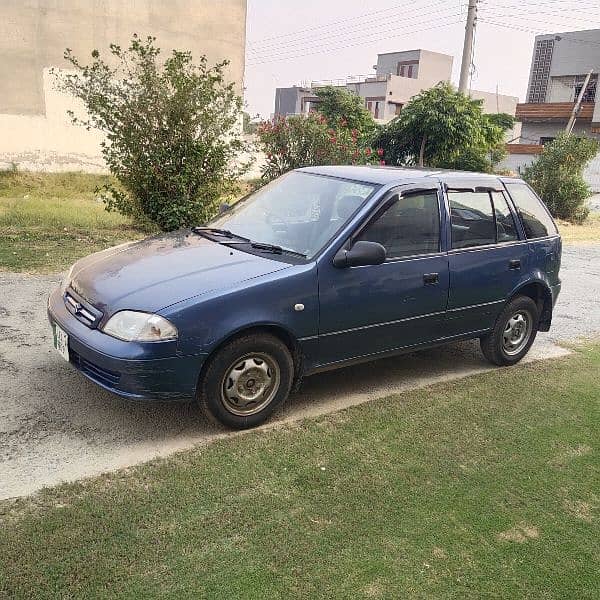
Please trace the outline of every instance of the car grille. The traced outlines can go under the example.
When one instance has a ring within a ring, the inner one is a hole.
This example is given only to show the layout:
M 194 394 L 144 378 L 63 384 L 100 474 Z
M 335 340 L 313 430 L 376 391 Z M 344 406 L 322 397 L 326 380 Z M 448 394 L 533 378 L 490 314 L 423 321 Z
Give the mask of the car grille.
M 70 350 L 70 360 L 74 366 L 94 380 L 109 387 L 114 387 L 119 381 L 121 376 L 120 373 L 115 372 L 99 367 L 72 350 Z
M 72 314 L 80 321 L 90 328 L 96 328 L 103 316 L 103 313 L 89 303 L 76 293 L 70 286 L 65 292 L 64 297 L 65 305 L 68 311 Z

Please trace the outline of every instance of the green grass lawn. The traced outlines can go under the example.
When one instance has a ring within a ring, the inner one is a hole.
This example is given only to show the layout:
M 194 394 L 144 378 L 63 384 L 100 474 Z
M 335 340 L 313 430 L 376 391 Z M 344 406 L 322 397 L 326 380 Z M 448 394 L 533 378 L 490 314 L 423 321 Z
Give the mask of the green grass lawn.
M 64 270 L 77 259 L 90 253 L 133 239 L 143 237 L 144 233 L 127 219 L 115 213 L 105 211 L 103 203 L 97 200 L 94 190 L 108 180 L 107 176 L 78 173 L 50 174 L 0 171 L 0 270 L 34 272 L 54 272 Z
M 598 598 L 600 594 L 600 344 L 563 359 L 513 367 L 384 399 L 298 425 L 252 432 L 121 472 L 45 491 L 37 496 L 2 505 L 0 521 L 0 592 L 11 598 L 492 598 Z

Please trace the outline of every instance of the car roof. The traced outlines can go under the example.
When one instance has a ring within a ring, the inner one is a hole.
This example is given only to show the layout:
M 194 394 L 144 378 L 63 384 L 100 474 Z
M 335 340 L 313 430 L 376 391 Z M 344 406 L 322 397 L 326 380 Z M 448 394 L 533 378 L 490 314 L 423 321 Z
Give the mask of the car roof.
M 468 180 L 475 183 L 480 181 L 481 185 L 496 183 L 500 181 L 515 181 L 515 178 L 505 177 L 483 173 L 463 171 L 456 171 L 441 169 L 393 167 L 388 166 L 326 166 L 304 167 L 297 171 L 346 179 L 382 185 L 389 185 L 413 182 L 424 179 L 433 179 L 452 186 L 453 182 L 457 183 L 461 180 Z

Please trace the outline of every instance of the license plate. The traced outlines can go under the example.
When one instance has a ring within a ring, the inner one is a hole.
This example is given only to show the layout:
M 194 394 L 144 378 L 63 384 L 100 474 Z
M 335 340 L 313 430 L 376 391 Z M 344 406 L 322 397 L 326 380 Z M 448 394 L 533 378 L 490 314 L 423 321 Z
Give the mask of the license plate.
M 54 347 L 65 360 L 69 361 L 68 334 L 63 330 L 55 323 L 53 325 L 53 337 Z

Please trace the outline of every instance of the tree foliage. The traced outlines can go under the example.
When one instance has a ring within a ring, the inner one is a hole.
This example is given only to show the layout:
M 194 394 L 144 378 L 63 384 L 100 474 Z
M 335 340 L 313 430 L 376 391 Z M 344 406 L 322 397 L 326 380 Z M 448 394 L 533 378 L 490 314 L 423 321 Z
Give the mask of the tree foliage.
M 513 125 L 513 118 L 508 114 L 487 115 L 483 113 L 481 100 L 475 100 L 456 90 L 447 82 L 442 82 L 412 98 L 403 108 L 399 116 L 384 127 L 374 142 L 385 150 L 386 158 L 389 164 L 412 166 L 416 165 L 443 168 L 488 171 L 503 157 L 504 132 Z
M 267 180 L 273 179 L 293 169 L 306 166 L 323 165 L 374 164 L 383 163 L 383 152 L 362 144 L 359 131 L 351 128 L 343 122 L 338 127 L 332 127 L 324 116 L 318 112 L 288 117 L 277 117 L 273 120 L 262 123 L 258 128 L 259 146 L 266 156 L 266 162 L 263 168 L 263 178 Z
M 315 94 L 319 100 L 317 107 L 317 111 L 323 115 L 333 127 L 343 125 L 360 132 L 361 136 L 371 135 L 375 130 L 377 126 L 370 111 L 365 108 L 363 98 L 342 87 L 325 86 L 316 89 Z
M 535 163 L 525 169 L 523 177 L 536 191 L 545 202 L 553 216 L 574 222 L 583 222 L 589 213 L 589 209 L 586 205 L 586 199 L 591 195 L 591 191 L 583 178 L 583 172 L 588 163 L 595 157 L 599 149 L 598 141 L 589 138 L 576 136 L 565 133 L 561 133 L 551 142 L 545 145 L 541 154 Z
M 94 49 L 91 64 L 83 64 L 68 48 L 64 56 L 76 72 L 59 74 L 59 87 L 82 101 L 88 116 L 78 117 L 71 111 L 72 122 L 103 131 L 107 136 L 101 150 L 110 171 L 119 182 L 119 186 L 109 185 L 102 192 L 108 209 L 152 222 L 165 231 L 208 220 L 216 210 L 221 196 L 231 191 L 244 167 L 235 160 L 243 146 L 237 134 L 242 104 L 233 84 L 226 82 L 224 72 L 227 61 L 209 67 L 205 55 L 195 63 L 190 52 L 174 51 L 164 60 L 152 36 L 142 40 L 135 34 L 128 49 L 112 44 L 107 62 Z

